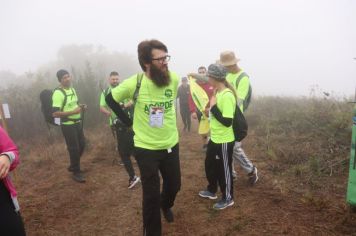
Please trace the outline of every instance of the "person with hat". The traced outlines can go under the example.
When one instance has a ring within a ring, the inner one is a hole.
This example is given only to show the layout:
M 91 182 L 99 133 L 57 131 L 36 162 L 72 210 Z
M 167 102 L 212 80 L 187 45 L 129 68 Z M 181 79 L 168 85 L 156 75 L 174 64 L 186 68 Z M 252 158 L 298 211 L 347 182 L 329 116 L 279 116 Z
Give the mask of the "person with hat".
M 219 184 L 222 195 L 221 200 L 214 204 L 213 208 L 217 210 L 221 210 L 233 205 L 234 204 L 233 195 L 232 159 L 233 150 L 235 137 L 232 125 L 236 106 L 236 101 L 237 99 L 235 91 L 226 79 L 226 70 L 222 65 L 216 64 L 211 64 L 208 68 L 207 75 L 209 79 L 209 83 L 214 87 L 215 93 L 210 100 L 210 130 L 211 137 L 207 149 L 205 163 L 205 170 L 208 183 L 207 189 L 198 193 L 200 197 L 211 199 L 217 199 L 216 193 Z
M 185 77 L 183 77 L 181 81 L 182 81 L 182 83 L 179 87 L 178 89 L 178 93 L 177 98 L 179 98 L 179 104 L 181 117 L 184 125 L 183 131 L 187 131 L 190 132 L 191 124 L 191 119 L 189 107 L 189 103 L 190 89 L 187 78 Z
M 220 58 L 219 63 L 225 67 L 228 71 L 226 79 L 232 86 L 234 88 L 237 95 L 237 103 L 241 111 L 244 112 L 246 111 L 249 105 L 252 93 L 249 76 L 236 64 L 240 61 L 235 55 L 234 51 L 225 51 L 220 53 Z M 258 180 L 257 168 L 252 163 L 247 156 L 242 148 L 241 142 L 236 142 L 234 148 L 233 156 L 233 160 L 239 164 L 248 175 L 249 183 L 253 186 Z M 236 173 L 234 169 L 234 177 L 236 177 Z
M 73 173 L 72 178 L 76 181 L 82 183 L 86 181 L 81 171 L 80 164 L 80 159 L 83 153 L 85 145 L 85 140 L 83 131 L 82 120 L 82 113 L 88 107 L 84 104 L 79 104 L 79 102 L 77 94 L 71 83 L 71 77 L 68 71 L 62 69 L 57 72 L 57 76 L 60 86 L 54 90 L 52 97 L 52 101 L 53 117 L 58 118 L 61 128 L 67 147 L 69 154 L 70 160 L 70 164 L 68 168 L 68 171 Z

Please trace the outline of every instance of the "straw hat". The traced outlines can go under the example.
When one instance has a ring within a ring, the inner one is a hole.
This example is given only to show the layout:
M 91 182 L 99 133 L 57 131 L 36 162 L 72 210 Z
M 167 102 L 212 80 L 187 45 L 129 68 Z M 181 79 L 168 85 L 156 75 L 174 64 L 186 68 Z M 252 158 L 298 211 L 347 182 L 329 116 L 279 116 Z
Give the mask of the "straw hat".
M 237 64 L 237 62 L 241 59 L 236 58 L 235 53 L 232 51 L 223 51 L 225 52 L 221 52 L 220 57 L 220 63 L 224 66 L 231 66 Z

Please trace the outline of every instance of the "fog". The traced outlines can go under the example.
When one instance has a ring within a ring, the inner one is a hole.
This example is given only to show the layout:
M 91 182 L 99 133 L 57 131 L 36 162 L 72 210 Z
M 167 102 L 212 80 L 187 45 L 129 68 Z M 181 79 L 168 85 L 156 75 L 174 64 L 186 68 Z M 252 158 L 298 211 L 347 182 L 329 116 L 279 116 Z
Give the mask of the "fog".
M 233 50 L 241 60 L 240 65 L 250 75 L 254 93 L 260 95 L 308 95 L 311 89 L 317 85 L 321 90 L 344 96 L 354 95 L 356 83 L 356 1 L 352 0 L 264 0 L 236 1 L 220 0 L 190 1 L 186 0 L 172 1 L 163 0 L 147 1 L 140 0 L 122 1 L 103 1 L 66 0 L 56 1 L 34 0 L 30 1 L 20 0 L 0 0 L 0 71 L 10 71 L 19 75 L 29 71 L 35 72 L 43 65 L 56 59 L 58 51 L 63 45 L 86 44 L 128 54 L 136 58 L 137 43 L 145 39 L 157 38 L 167 45 L 171 56 L 170 69 L 183 76 L 189 72 L 196 71 L 201 64 L 207 66 L 218 58 L 222 50 Z M 113 70 L 120 71 L 120 63 Z

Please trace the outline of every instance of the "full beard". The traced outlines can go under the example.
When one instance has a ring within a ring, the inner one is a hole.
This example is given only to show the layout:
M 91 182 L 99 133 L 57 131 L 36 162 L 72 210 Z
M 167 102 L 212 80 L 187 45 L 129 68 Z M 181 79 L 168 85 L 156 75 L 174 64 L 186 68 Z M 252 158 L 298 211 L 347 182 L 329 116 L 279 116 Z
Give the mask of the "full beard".
M 166 67 L 163 69 L 161 69 L 152 64 L 151 63 L 150 74 L 151 79 L 156 86 L 161 87 L 167 86 L 169 85 L 171 80 L 170 81 L 168 66 L 164 66 Z

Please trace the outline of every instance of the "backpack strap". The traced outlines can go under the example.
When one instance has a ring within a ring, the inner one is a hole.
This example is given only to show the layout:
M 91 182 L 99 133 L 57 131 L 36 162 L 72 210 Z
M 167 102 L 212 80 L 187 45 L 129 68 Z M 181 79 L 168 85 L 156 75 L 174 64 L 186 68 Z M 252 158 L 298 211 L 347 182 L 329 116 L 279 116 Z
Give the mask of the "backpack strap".
M 54 91 L 57 90 L 61 91 L 64 96 L 64 100 L 62 104 L 62 106 L 60 110 L 62 113 L 67 102 L 67 98 L 68 96 L 64 90 L 63 88 L 59 87 L 58 87 L 54 89 Z M 61 120 L 61 122 L 73 121 L 74 122 L 81 120 L 82 120 L 82 118 L 78 119 L 71 119 L 67 117 L 62 117 Z M 77 96 L 77 95 L 73 88 L 71 88 L 72 94 L 71 96 Z M 79 100 L 78 103 L 79 105 Z
M 103 92 L 104 96 L 106 97 L 110 92 L 110 87 L 106 88 Z
M 239 84 L 242 79 L 242 78 L 247 77 L 249 76 L 244 72 L 242 72 L 238 77 L 236 81 L 236 91 L 238 88 Z
M 137 74 L 137 79 L 136 88 L 133 95 L 133 99 L 134 105 L 136 104 L 139 93 L 139 92 L 141 85 L 143 77 L 144 74 L 142 72 L 141 74 Z

